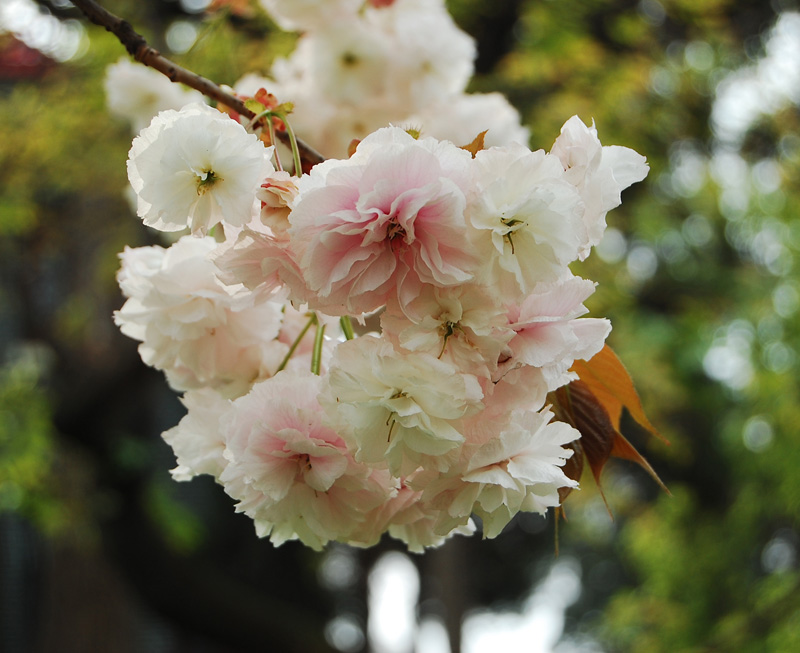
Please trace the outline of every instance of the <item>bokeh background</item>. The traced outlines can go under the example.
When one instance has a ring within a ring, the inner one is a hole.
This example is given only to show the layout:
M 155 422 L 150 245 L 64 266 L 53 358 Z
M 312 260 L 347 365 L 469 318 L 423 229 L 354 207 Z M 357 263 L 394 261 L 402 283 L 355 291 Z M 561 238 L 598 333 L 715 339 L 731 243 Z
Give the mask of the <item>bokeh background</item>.
M 478 43 L 477 72 L 470 90 L 505 92 L 532 130 L 531 146 L 549 148 L 563 123 L 574 114 L 596 123 L 603 143 L 629 146 L 647 156 L 652 170 L 646 181 L 626 191 L 602 245 L 576 272 L 600 282 L 589 309 L 614 323 L 610 343 L 630 369 L 652 421 L 673 444 L 664 446 L 627 421 L 622 430 L 650 461 L 673 493 L 667 497 L 638 467 L 622 462 L 607 466 L 604 485 L 613 520 L 589 478 L 567 502 L 557 559 L 553 517 L 521 516 L 495 541 L 459 538 L 422 556 L 408 556 L 391 539 L 368 551 L 333 546 L 320 555 L 292 542 L 277 549 L 255 537 L 251 523 L 207 476 L 179 485 L 168 476 L 174 460 L 159 434 L 176 423 L 184 412 L 160 374 L 140 364 L 135 343 L 118 334 L 110 315 L 123 303 L 114 279 L 121 248 L 155 243 L 124 199 L 129 128 L 106 113 L 103 89 L 104 68 L 125 54 L 116 39 L 90 24 L 66 0 L 1 0 L 0 5 L 0 622 L 0 650 L 10 652 L 232 653 L 241 651 L 418 653 L 539 652 L 800 651 L 800 394 L 798 390 L 800 276 L 800 12 L 791 0 L 449 0 L 450 11 Z M 295 36 L 279 32 L 263 15 L 205 14 L 207 0 L 106 0 L 103 5 L 131 21 L 156 47 L 198 73 L 227 84 L 292 50 Z

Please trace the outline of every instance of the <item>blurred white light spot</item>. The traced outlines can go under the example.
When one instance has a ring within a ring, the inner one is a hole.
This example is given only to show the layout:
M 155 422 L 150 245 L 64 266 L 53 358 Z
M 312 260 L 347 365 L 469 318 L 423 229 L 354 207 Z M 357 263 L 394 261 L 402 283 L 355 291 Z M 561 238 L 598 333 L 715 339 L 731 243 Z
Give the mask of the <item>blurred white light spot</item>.
M 773 342 L 766 347 L 763 352 L 763 359 L 765 367 L 769 370 L 776 373 L 783 373 L 788 371 L 794 366 L 796 359 L 796 354 L 793 348 L 783 342 Z
M 57 61 L 65 61 L 81 53 L 85 34 L 83 26 L 76 20 L 61 21 L 30 0 L 4 0 L 0 5 L 0 33 L 9 32 L 28 46 L 37 50 Z
M 372 650 L 376 653 L 406 653 L 412 650 L 416 627 L 416 608 L 419 592 L 419 577 L 416 567 L 407 555 L 397 552 L 388 552 L 381 557 L 370 572 L 368 580 L 368 598 L 369 612 L 368 635 Z
M 664 21 L 666 16 L 666 12 L 662 4 L 657 0 L 641 0 L 638 5 L 637 10 L 644 19 L 647 22 L 653 25 L 661 25 Z
M 448 653 L 450 650 L 449 638 L 444 624 L 440 618 L 428 616 L 421 621 L 416 643 L 415 653 Z
M 789 161 L 797 161 L 800 157 L 800 136 L 793 134 L 786 134 L 780 138 L 778 145 L 778 151 L 781 159 Z
M 754 165 L 752 169 L 752 175 L 757 188 L 763 193 L 770 193 L 780 189 L 782 177 L 780 165 L 773 159 L 763 159 Z
M 761 560 L 762 565 L 765 571 L 769 573 L 778 573 L 788 571 L 796 564 L 797 554 L 796 546 L 788 534 L 778 534 L 769 541 L 762 551 Z
M 639 282 L 644 282 L 651 278 L 656 272 L 658 265 L 658 261 L 655 253 L 652 248 L 646 245 L 638 245 L 632 249 L 628 255 L 626 263 L 628 272 L 632 279 Z
M 350 586 L 355 582 L 358 570 L 355 558 L 350 549 L 344 547 L 332 546 L 326 553 L 319 571 L 321 581 L 324 586 L 333 590 L 339 590 L 344 589 Z
M 180 54 L 187 52 L 196 41 L 198 34 L 197 28 L 191 22 L 183 20 L 175 20 L 167 30 L 165 37 L 167 45 L 171 51 Z
M 794 285 L 787 282 L 779 285 L 775 288 L 772 294 L 772 301 L 776 313 L 783 318 L 789 318 L 794 315 L 800 305 L 800 295 Z
M 744 426 L 742 438 L 746 448 L 756 453 L 760 453 L 766 450 L 771 446 L 773 439 L 773 430 L 769 422 L 763 416 L 754 416 L 747 420 Z
M 650 76 L 650 88 L 656 93 L 664 97 L 668 97 L 674 95 L 677 90 L 679 82 L 679 78 L 675 72 L 661 66 L 657 66 L 652 69 Z
M 612 227 L 606 229 L 602 239 L 595 249 L 597 255 L 605 262 L 609 264 L 617 263 L 624 257 L 627 250 L 627 245 L 625 237 L 622 232 Z
M 9 0 L 0 5 L 0 30 L 18 33 L 25 29 L 41 15 L 35 3 L 30 0 Z
M 701 72 L 709 70 L 714 64 L 714 52 L 712 47 L 705 41 L 694 41 L 686 45 L 685 54 L 685 59 L 687 64 L 693 69 Z
M 724 383 L 734 389 L 743 389 L 749 385 L 753 375 L 753 370 L 749 358 L 744 353 L 726 345 L 718 345 L 710 348 L 706 353 L 703 359 L 703 367 L 705 372 L 710 378 Z
M 683 223 L 681 227 L 681 232 L 686 242 L 695 247 L 701 248 L 709 244 L 713 237 L 714 233 L 712 225 L 710 221 L 706 216 L 699 214 L 691 214 Z
M 346 616 L 337 616 L 326 625 L 325 632 L 326 640 L 337 649 L 346 653 L 360 650 L 364 642 L 364 636 L 362 628 L 354 617 Z
M 735 390 L 741 390 L 747 387 L 753 379 L 754 371 L 751 359 L 751 345 L 755 334 L 752 325 L 744 320 L 734 320 L 725 328 L 721 329 L 711 346 L 707 351 L 703 359 L 703 367 L 706 374 L 710 378 L 720 382 Z
M 727 220 L 738 220 L 744 217 L 749 206 L 750 194 L 749 186 L 745 185 L 740 187 L 730 187 L 724 188 L 720 194 L 718 205 L 721 213 Z
M 737 70 L 726 77 L 717 85 L 716 97 L 711 114 L 712 129 L 719 140 L 738 148 L 747 130 L 761 115 L 774 113 L 787 104 L 796 103 L 800 100 L 800 68 L 795 63 L 800 60 L 800 12 L 786 11 L 781 14 L 766 40 L 764 56 L 751 66 Z
M 682 147 L 673 158 L 672 162 L 671 183 L 675 191 L 682 197 L 692 197 L 702 188 L 706 180 L 707 158 L 690 147 Z
M 750 255 L 756 262 L 763 266 L 771 273 L 777 276 L 782 276 L 790 271 L 793 257 L 784 243 L 789 238 L 784 224 L 774 219 L 770 219 L 763 222 L 760 230 L 753 236 L 752 241 L 749 245 Z
M 502 652 L 549 653 L 560 637 L 563 630 L 565 609 L 579 598 L 581 590 L 580 565 L 576 560 L 564 557 L 555 562 L 548 575 L 525 601 L 521 612 L 493 612 L 483 611 L 467 616 L 463 626 L 463 653 L 497 653 Z
M 689 255 L 684 239 L 680 233 L 673 228 L 662 233 L 659 237 L 657 247 L 659 255 L 670 264 L 680 263 L 686 260 Z
M 721 149 L 713 154 L 710 163 L 710 168 L 711 174 L 714 179 L 720 186 L 738 188 L 748 183 L 749 177 L 749 167 L 747 163 L 738 153 L 728 150 Z
M 203 11 L 211 4 L 211 0 L 180 0 L 180 4 L 183 10 L 189 13 L 199 13 Z

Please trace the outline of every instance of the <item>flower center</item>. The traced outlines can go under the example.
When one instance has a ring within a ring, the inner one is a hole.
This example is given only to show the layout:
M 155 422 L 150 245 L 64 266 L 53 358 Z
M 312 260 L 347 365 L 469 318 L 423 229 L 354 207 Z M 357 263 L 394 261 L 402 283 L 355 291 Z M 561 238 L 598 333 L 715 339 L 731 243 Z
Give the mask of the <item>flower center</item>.
M 396 418 L 397 412 L 390 410 L 388 417 L 387 415 L 386 425 L 389 426 L 389 431 L 387 437 L 387 442 L 390 442 L 393 430 L 396 423 Z M 397 390 L 390 398 L 390 400 L 393 399 L 403 398 L 407 396 L 405 392 L 401 390 Z
M 513 239 L 513 233 L 517 230 L 527 225 L 527 223 L 514 217 L 509 218 L 501 218 L 500 221 L 507 229 L 503 235 L 504 240 L 507 240 L 511 248 L 512 255 L 514 255 L 515 251 Z
M 223 180 L 223 178 L 219 177 L 214 171 L 209 169 L 210 170 L 204 170 L 198 175 L 197 184 L 197 194 L 202 195 L 209 191 L 215 184 Z
M 341 62 L 345 68 L 351 68 L 355 67 L 360 63 L 360 59 L 357 55 L 349 51 L 342 54 L 341 58 Z
M 312 465 L 310 457 L 308 454 L 299 454 L 296 459 L 299 467 L 300 474 L 304 474 L 308 472 L 312 469 Z
M 437 358 L 441 359 L 444 353 L 447 343 L 449 337 L 453 336 L 455 332 L 459 327 L 457 322 L 446 321 L 441 324 L 439 328 L 439 333 L 442 338 L 442 346 L 439 354 Z
M 406 235 L 406 231 L 399 223 L 395 222 L 390 222 L 387 231 L 387 237 L 390 241 L 399 240 L 405 239 Z

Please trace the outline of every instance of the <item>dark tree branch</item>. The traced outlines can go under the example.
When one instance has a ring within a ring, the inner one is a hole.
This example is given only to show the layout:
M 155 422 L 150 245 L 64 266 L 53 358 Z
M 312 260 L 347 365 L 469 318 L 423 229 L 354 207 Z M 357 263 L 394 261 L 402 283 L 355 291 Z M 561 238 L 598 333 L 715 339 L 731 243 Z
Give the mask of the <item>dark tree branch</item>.
M 248 108 L 242 100 L 227 92 L 214 82 L 178 65 L 165 57 L 157 50 L 149 45 L 145 39 L 133 29 L 130 23 L 109 12 L 93 0 L 73 0 L 73 4 L 81 10 L 90 21 L 104 28 L 116 36 L 135 60 L 160 72 L 174 82 L 183 84 L 197 90 L 209 98 L 227 106 L 251 121 L 257 115 Z M 309 168 L 325 160 L 322 156 L 307 144 L 298 139 L 297 144 L 304 168 Z M 283 131 L 276 134 L 284 144 L 290 145 L 288 135 Z

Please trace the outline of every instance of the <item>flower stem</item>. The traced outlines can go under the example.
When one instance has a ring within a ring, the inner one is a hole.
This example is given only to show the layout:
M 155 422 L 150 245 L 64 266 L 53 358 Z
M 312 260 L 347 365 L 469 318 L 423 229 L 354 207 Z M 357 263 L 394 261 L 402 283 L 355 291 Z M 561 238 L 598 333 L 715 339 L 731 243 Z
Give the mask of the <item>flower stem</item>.
M 340 317 L 340 323 L 341 329 L 344 335 L 346 340 L 352 340 L 355 336 L 351 320 L 349 316 L 345 315 Z
M 316 320 L 316 314 L 315 319 L 317 322 L 317 326 L 312 354 L 311 368 L 311 372 L 316 375 L 320 375 L 322 348 L 324 340 L 324 334 L 326 325 Z
M 313 324 L 317 324 L 317 317 L 315 313 L 312 313 L 308 321 L 290 347 L 287 353 L 276 371 L 276 374 L 285 368 L 298 346 L 300 342 Z
M 74 0 L 73 4 L 84 13 L 91 22 L 103 27 L 114 34 L 135 60 L 160 72 L 166 76 L 173 82 L 182 83 L 201 92 L 206 96 L 233 109 L 238 113 L 248 119 L 252 119 L 255 115 L 242 100 L 227 92 L 214 82 L 178 65 L 163 56 L 148 44 L 144 37 L 137 33 L 128 22 L 107 11 L 94 0 Z M 323 156 L 301 140 L 295 139 L 302 158 L 310 167 L 325 160 Z M 284 134 L 278 133 L 278 138 L 284 142 Z
M 270 117 L 267 121 L 270 137 L 270 142 L 273 146 L 273 150 L 275 161 L 275 166 L 277 171 L 282 171 L 282 167 L 277 147 L 275 147 L 275 132 L 274 125 Z
M 294 164 L 294 176 L 301 177 L 303 173 L 301 159 L 297 140 L 294 132 L 289 122 L 284 118 L 282 118 L 286 127 L 286 130 L 290 141 Z

